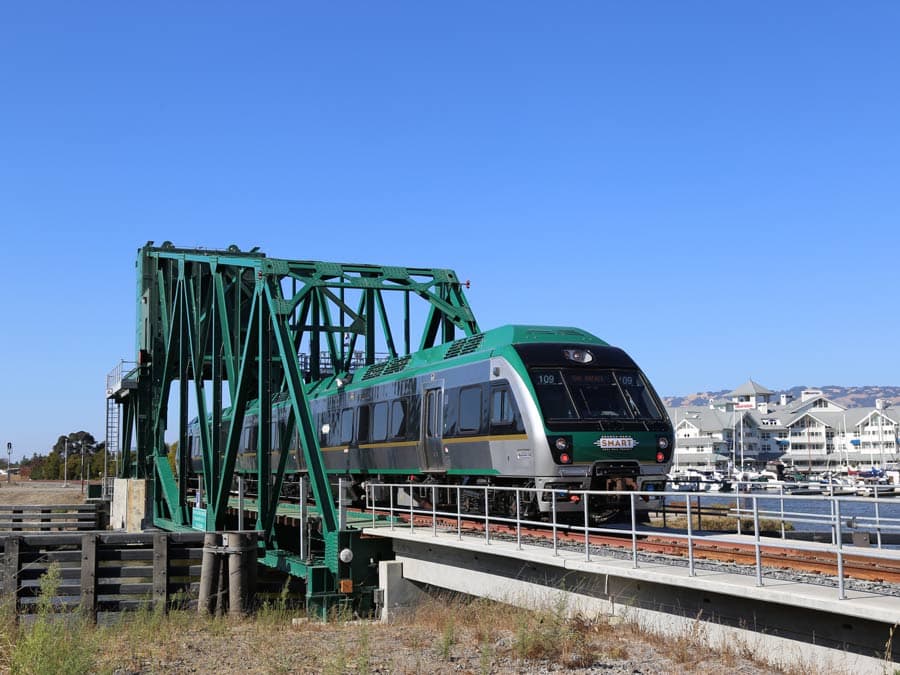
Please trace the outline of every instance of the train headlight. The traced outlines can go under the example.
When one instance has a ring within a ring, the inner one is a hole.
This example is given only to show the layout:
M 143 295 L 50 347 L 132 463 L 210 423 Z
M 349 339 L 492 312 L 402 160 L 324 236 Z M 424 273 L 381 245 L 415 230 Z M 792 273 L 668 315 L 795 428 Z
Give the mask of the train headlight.
M 572 437 L 567 435 L 561 436 L 549 436 L 547 440 L 553 461 L 558 464 L 571 464 L 574 462 Z
M 593 360 L 593 355 L 590 351 L 581 349 L 565 349 L 563 352 L 564 357 L 569 360 L 583 364 L 591 363 Z
M 656 461 L 659 463 L 663 463 L 669 460 L 671 442 L 668 436 L 657 436 L 657 444 L 658 450 L 656 454 Z

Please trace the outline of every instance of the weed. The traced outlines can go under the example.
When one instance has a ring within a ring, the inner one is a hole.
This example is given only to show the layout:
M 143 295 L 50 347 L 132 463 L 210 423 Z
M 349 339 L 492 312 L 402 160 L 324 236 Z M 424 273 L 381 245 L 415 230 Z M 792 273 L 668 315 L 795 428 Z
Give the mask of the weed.
M 900 624 L 896 623 L 889 629 L 888 637 L 885 644 L 884 655 L 884 670 L 886 671 L 893 666 L 893 639 L 895 631 Z M 898 669 L 894 669 L 894 675 L 898 675 Z
M 702 609 L 690 625 L 685 628 L 684 632 L 674 635 L 670 641 L 669 655 L 675 662 L 683 665 L 696 662 L 699 654 L 703 653 L 703 649 L 705 645 L 705 630 L 702 621 Z
M 178 590 L 170 596 L 169 603 L 170 609 L 174 611 L 187 610 L 191 607 L 192 601 L 197 599 L 192 597 L 190 593 L 183 590 Z
M 356 659 L 356 670 L 360 673 L 367 673 L 371 671 L 371 650 L 369 625 L 364 623 L 359 627 L 359 637 L 356 648 L 357 652 Z
M 292 594 L 290 588 L 290 580 L 288 579 L 283 585 L 277 598 L 263 602 L 258 608 L 256 612 L 256 618 L 258 622 L 267 625 L 278 625 L 289 622 L 295 613 L 295 609 L 292 603 Z
M 340 602 L 329 607 L 326 614 L 328 623 L 345 623 L 354 619 L 354 615 L 352 607 L 348 603 Z
M 141 639 L 151 639 L 157 636 L 168 622 L 168 617 L 166 613 L 165 608 L 160 605 L 155 605 L 149 597 L 143 600 L 137 610 L 130 615 L 128 619 L 129 628 Z
M 608 647 L 605 651 L 606 657 L 612 660 L 624 661 L 629 658 L 629 653 L 626 647 L 621 644 L 615 644 Z
M 13 645 L 16 641 L 18 628 L 17 626 L 16 599 L 14 595 L 10 595 L 0 599 L 0 671 L 8 670 L 10 667 L 10 658 Z
M 37 616 L 30 627 L 20 629 L 18 639 L 13 648 L 10 661 L 10 671 L 13 675 L 78 674 L 94 669 L 94 639 L 96 634 L 80 615 L 65 614 L 55 610 L 54 599 L 60 586 L 61 576 L 58 564 L 54 563 L 40 579 L 40 593 L 37 604 Z
M 494 648 L 489 644 L 485 643 L 481 643 L 479 649 L 479 662 L 480 672 L 485 675 L 492 671 L 494 658 Z
M 517 616 L 513 648 L 519 660 L 554 659 L 560 656 L 567 657 L 574 641 L 565 614 L 565 599 L 561 597 L 552 608 L 534 612 L 519 612 Z
M 334 642 L 334 652 L 331 657 L 324 665 L 323 672 L 327 675 L 341 675 L 346 671 L 348 662 L 346 647 L 342 639 Z
M 439 652 L 441 657 L 444 661 L 449 661 L 451 656 L 451 650 L 456 641 L 454 621 L 453 622 L 452 615 L 446 622 L 440 638 Z

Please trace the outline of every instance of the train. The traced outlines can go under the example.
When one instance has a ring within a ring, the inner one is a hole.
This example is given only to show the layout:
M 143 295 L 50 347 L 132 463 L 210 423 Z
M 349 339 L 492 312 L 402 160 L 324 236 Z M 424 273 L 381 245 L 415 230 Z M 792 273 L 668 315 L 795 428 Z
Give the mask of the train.
M 377 362 L 309 384 L 307 395 L 327 475 L 334 484 L 342 477 L 353 495 L 370 500 L 419 499 L 429 484 L 460 486 L 442 492 L 442 506 L 474 513 L 485 510 L 484 494 L 465 487 L 490 485 L 523 489 L 490 491 L 490 512 L 514 515 L 580 520 L 586 508 L 576 490 L 610 491 L 615 494 L 589 497 L 589 518 L 602 523 L 628 511 L 628 491 L 663 492 L 674 452 L 674 428 L 651 382 L 627 353 L 583 330 L 570 327 L 507 325 L 397 358 Z M 288 453 L 285 463 L 287 474 L 303 474 L 306 468 L 297 432 L 284 439 L 290 407 L 286 394 L 272 399 L 271 467 L 278 467 L 282 450 Z M 258 400 L 246 408 L 235 471 L 250 478 L 257 470 Z M 198 418 L 189 423 L 190 465 L 198 473 L 202 470 Z M 379 486 L 399 483 L 414 486 L 396 496 Z

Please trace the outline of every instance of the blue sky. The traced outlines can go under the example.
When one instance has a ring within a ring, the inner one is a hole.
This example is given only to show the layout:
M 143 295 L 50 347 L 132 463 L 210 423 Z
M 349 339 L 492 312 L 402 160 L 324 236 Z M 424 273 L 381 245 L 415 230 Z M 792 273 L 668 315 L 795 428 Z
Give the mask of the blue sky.
M 631 352 L 663 395 L 734 387 L 751 377 L 767 386 L 900 384 L 896 282 L 900 169 L 900 5 L 894 2 L 698 3 L 662 2 L 455 2 L 235 3 L 8 2 L 0 5 L 0 304 L 3 319 L 0 331 L 0 440 L 14 442 L 15 455 L 45 452 L 60 434 L 83 429 L 103 438 L 105 374 L 122 358 L 134 358 L 135 253 L 148 240 L 186 246 L 260 248 L 273 257 L 452 268 L 473 284 L 467 294 L 483 329 L 509 323 L 578 325 Z

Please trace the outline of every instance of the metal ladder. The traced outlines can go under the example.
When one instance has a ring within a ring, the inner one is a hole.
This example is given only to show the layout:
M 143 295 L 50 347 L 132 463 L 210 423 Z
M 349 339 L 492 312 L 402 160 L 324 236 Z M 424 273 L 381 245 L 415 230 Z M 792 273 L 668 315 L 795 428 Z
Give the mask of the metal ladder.
M 108 473 L 108 463 L 111 452 L 118 457 L 119 445 L 120 423 L 120 406 L 113 398 L 107 398 L 106 423 L 106 431 L 104 465 L 104 478 L 102 495 L 103 499 L 107 499 L 109 495 L 108 487 L 110 480 Z

